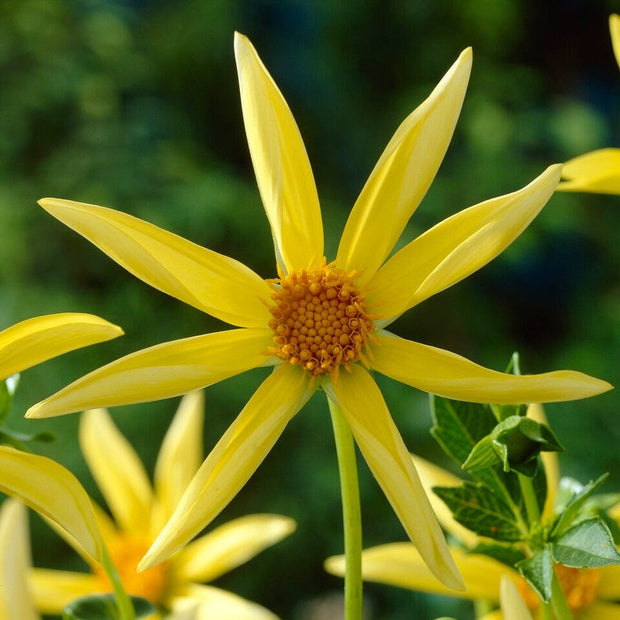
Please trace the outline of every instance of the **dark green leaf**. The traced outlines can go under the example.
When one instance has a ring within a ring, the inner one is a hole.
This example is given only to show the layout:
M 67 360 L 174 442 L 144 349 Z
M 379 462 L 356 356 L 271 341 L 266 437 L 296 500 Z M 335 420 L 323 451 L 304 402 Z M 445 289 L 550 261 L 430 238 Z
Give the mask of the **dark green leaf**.
M 63 620 L 117 620 L 120 616 L 116 604 L 115 598 L 113 594 L 106 594 L 104 595 L 94 595 L 80 598 L 66 606 L 63 612 Z M 134 608 L 136 619 L 149 617 L 156 612 L 157 608 L 146 599 L 139 597 L 131 596 L 130 598 Z
M 525 559 L 525 555 L 518 549 L 511 545 L 505 545 L 488 542 L 483 542 L 478 544 L 473 548 L 469 550 L 469 553 L 487 555 L 512 568 L 519 562 Z
M 616 547 L 612 536 L 608 528 L 600 518 L 592 518 L 580 522 L 572 527 L 553 542 L 553 556 L 556 561 L 570 567 L 581 568 L 593 568 L 615 564 L 620 564 L 620 554 Z
M 485 486 L 465 481 L 460 487 L 433 487 L 433 491 L 444 501 L 451 511 L 455 519 L 461 524 L 479 535 L 499 540 L 510 541 L 522 540 L 522 536 L 510 507 Z
M 550 602 L 552 592 L 553 568 L 553 559 L 549 549 L 546 546 L 542 551 L 530 558 L 521 561 L 516 564 L 517 570 L 544 602 Z

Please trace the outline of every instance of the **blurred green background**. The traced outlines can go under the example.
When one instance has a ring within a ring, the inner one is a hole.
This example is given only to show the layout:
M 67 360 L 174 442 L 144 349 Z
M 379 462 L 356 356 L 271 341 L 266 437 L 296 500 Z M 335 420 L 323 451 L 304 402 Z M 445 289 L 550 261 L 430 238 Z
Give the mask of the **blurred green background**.
M 403 235 L 406 241 L 457 210 L 525 185 L 550 164 L 602 146 L 620 146 L 620 74 L 612 53 L 607 20 L 620 2 L 496 0 L 314 2 L 263 0 L 65 0 L 4 0 L 0 10 L 0 327 L 40 314 L 67 311 L 93 312 L 125 328 L 126 337 L 67 355 L 24 373 L 10 425 L 24 430 L 54 430 L 58 441 L 39 449 L 70 467 L 97 499 L 101 499 L 80 455 L 76 436 L 78 414 L 45 421 L 23 421 L 24 409 L 91 369 L 144 346 L 222 328 L 216 321 L 142 284 L 36 205 L 37 198 L 53 196 L 106 205 L 138 216 L 244 262 L 266 278 L 275 276 L 271 238 L 254 180 L 243 129 L 232 46 L 234 29 L 249 35 L 284 94 L 302 131 L 319 188 L 331 257 L 348 211 L 397 124 L 426 97 L 463 48 L 474 46 L 473 75 L 453 142 L 431 189 Z M 455 351 L 487 366 L 503 370 L 514 350 L 520 351 L 523 372 L 574 368 L 619 384 L 620 308 L 620 197 L 556 194 L 530 228 L 498 259 L 478 273 L 403 316 L 394 328 L 400 335 Z M 284 619 L 303 617 L 309 601 L 341 589 L 341 581 L 322 572 L 323 558 L 342 551 L 339 489 L 331 426 L 324 400 L 317 396 L 290 425 L 259 471 L 215 523 L 249 512 L 277 512 L 294 517 L 299 525 L 295 535 L 215 583 L 275 610 Z M 586 481 L 604 471 L 613 473 L 604 490 L 618 490 L 619 393 L 613 392 L 591 400 L 550 406 L 546 410 L 568 453 L 560 457 L 564 473 Z M 378 377 L 389 406 L 410 450 L 446 464 L 429 434 L 430 418 L 427 395 Z M 399 620 L 450 615 L 472 618 L 468 605 L 369 583 L 365 591 L 373 619 Z M 151 468 L 177 400 L 115 409 L 112 415 Z M 210 449 L 266 373 L 255 371 L 207 389 L 204 450 Z M 404 531 L 361 460 L 362 504 L 366 545 L 405 539 Z M 35 564 L 79 568 L 83 564 L 40 520 L 32 517 Z

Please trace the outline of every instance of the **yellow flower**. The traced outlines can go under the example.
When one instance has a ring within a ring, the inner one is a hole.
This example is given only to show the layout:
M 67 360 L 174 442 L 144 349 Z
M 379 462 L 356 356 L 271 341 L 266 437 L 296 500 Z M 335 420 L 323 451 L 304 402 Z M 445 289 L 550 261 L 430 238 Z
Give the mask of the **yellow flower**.
M 93 407 L 120 405 L 169 397 L 220 381 L 255 367 L 270 366 L 274 369 L 214 448 L 190 484 L 179 505 L 141 564 L 141 568 L 151 567 L 176 551 L 214 518 L 246 483 L 290 421 L 319 387 L 343 412 L 363 455 L 410 537 L 436 576 L 450 587 L 462 587 L 442 534 L 406 448 L 370 371 L 375 371 L 422 390 L 454 398 L 485 402 L 541 402 L 586 397 L 610 389 L 609 384 L 576 372 L 564 371 L 528 376 L 509 375 L 489 370 L 453 353 L 397 337 L 385 328 L 404 312 L 474 272 L 495 257 L 521 233 L 553 193 L 560 176 L 560 166 L 553 166 L 522 190 L 475 205 L 443 221 L 390 257 L 394 246 L 431 183 L 451 139 L 470 75 L 472 51 L 465 50 L 426 100 L 402 122 L 379 159 L 350 214 L 334 262 L 324 259 L 322 218 L 311 168 L 299 130 L 285 101 L 248 39 L 237 33 L 235 47 L 244 122 L 260 194 L 271 227 L 279 277 L 267 280 L 233 259 L 201 247 L 132 216 L 103 207 L 50 198 L 39 202 L 48 212 L 92 242 L 129 271 L 156 288 L 239 328 L 165 343 L 134 353 L 92 372 L 29 410 L 28 417 L 47 417 Z
M 558 189 L 566 191 L 580 191 L 609 194 L 620 194 L 620 148 L 604 148 L 576 157 L 565 164 L 563 170 L 563 176 L 566 180 L 559 184 Z M 615 58 L 620 66 L 620 16 L 612 14 L 609 19 L 610 30 Z
M 264 608 L 229 592 L 204 584 L 245 562 L 264 549 L 290 534 L 295 528 L 294 520 L 276 515 L 260 514 L 246 516 L 228 522 L 190 543 L 167 561 L 149 570 L 139 573 L 135 570 L 138 563 L 173 510 L 187 484 L 198 468 L 202 459 L 202 443 L 203 395 L 195 391 L 184 398 L 163 442 L 156 465 L 154 489 L 138 456 L 128 442 L 120 433 L 104 409 L 92 410 L 83 413 L 80 425 L 80 444 L 87 463 L 114 517 L 114 522 L 102 509 L 96 508 L 97 521 L 105 544 L 127 592 L 147 599 L 161 608 L 179 613 L 200 609 L 201 617 L 236 620 L 255 619 L 274 620 L 276 616 Z M 31 573 L 31 585 L 37 608 L 43 613 L 58 614 L 69 602 L 88 594 L 111 591 L 111 586 L 99 563 L 85 556 L 91 568 L 91 574 L 34 568 Z
M 538 605 L 538 599 L 515 570 L 485 555 L 467 553 L 463 548 L 473 548 L 480 540 L 475 534 L 455 521 L 449 509 L 431 490 L 435 486 L 458 486 L 462 480 L 447 471 L 417 456 L 412 456 L 424 486 L 429 494 L 431 502 L 442 525 L 461 545 L 450 548 L 465 583 L 465 592 L 458 592 L 444 587 L 435 580 L 413 545 L 405 542 L 390 543 L 366 549 L 362 554 L 363 579 L 409 589 L 473 600 L 482 598 L 499 605 L 503 581 L 507 578 L 515 584 L 530 610 L 534 611 Z M 577 620 L 620 620 L 620 566 L 614 565 L 593 569 L 579 569 L 556 565 L 556 571 L 569 605 Z M 552 515 L 559 482 L 559 473 L 556 453 L 543 452 L 542 456 L 547 477 L 548 493 L 542 517 L 543 522 Z M 344 576 L 344 556 L 334 556 L 326 560 L 325 567 L 328 572 L 340 576 Z M 545 416 L 541 406 L 536 404 L 528 407 L 528 416 L 545 423 Z M 482 620 L 502 620 L 502 614 L 499 610 L 485 616 Z M 620 504 L 610 512 L 620 524 Z M 505 596 L 511 601 L 512 594 L 508 592 L 501 596 L 503 609 L 509 608 L 504 603 Z M 504 614 L 504 620 L 509 620 L 510 616 Z
M 79 348 L 118 337 L 124 333 L 121 328 L 93 315 L 77 313 L 62 313 L 36 317 L 22 321 L 0 332 L 0 381 L 8 377 L 54 357 Z

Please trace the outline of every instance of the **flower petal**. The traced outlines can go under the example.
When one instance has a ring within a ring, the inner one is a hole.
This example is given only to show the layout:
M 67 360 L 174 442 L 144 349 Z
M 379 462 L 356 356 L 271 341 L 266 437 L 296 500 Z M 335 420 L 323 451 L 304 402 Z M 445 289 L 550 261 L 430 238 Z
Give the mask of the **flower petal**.
M 611 14 L 609 18 L 609 24 L 614 54 L 617 62 L 620 67 L 620 16 L 616 14 Z
M 101 561 L 102 543 L 90 499 L 76 477 L 61 465 L 48 458 L 16 450 L 6 446 L 0 446 L 0 491 L 19 499 L 55 525 L 71 543 L 94 561 Z
M 354 270 L 360 272 L 360 283 L 369 280 L 388 255 L 401 234 L 407 222 L 427 191 L 440 165 L 451 139 L 460 112 L 471 70 L 472 52 L 469 48 L 464 50 L 427 99 L 403 121 L 388 144 L 372 172 L 350 214 L 343 233 L 337 255 L 337 266 L 346 271 Z
M 173 597 L 171 603 L 172 613 L 168 616 L 169 620 L 208 620 L 216 618 L 220 620 L 277 620 L 277 616 L 265 608 L 230 592 L 210 586 L 189 584 L 179 590 L 179 595 Z
M 595 601 L 580 611 L 578 616 L 579 620 L 620 620 L 620 604 L 612 602 Z
M 306 373 L 289 364 L 282 364 L 265 380 L 233 423 L 218 442 L 189 485 L 176 510 L 139 565 L 137 570 L 144 570 L 164 560 L 178 550 L 203 529 L 231 500 L 253 474 L 272 447 L 292 417 L 300 410 L 312 393 Z
M 200 466 L 203 456 L 202 440 L 204 413 L 204 391 L 194 391 L 183 397 L 176 414 L 168 429 L 161 446 L 155 467 L 154 478 L 155 494 L 162 511 L 162 515 L 165 521 L 171 516 L 187 486 Z
M 6 499 L 0 507 L 0 618 L 8 620 L 14 619 L 27 620 L 38 620 L 28 581 L 28 573 L 30 565 L 30 543 L 26 508 L 21 502 L 11 499 Z
M 457 548 L 449 549 L 467 588 L 463 591 L 456 591 L 441 584 L 430 571 L 413 544 L 406 542 L 399 542 L 386 544 L 366 549 L 362 553 L 362 571 L 364 580 L 425 592 L 471 599 L 483 598 L 492 601 L 498 601 L 501 574 L 509 574 L 517 578 L 517 573 L 499 562 L 487 556 L 476 554 L 469 554 Z M 327 559 L 324 566 L 327 572 L 340 576 L 344 576 L 345 564 L 344 556 L 335 556 Z
M 266 325 L 270 317 L 268 306 L 272 291 L 268 283 L 250 269 L 236 260 L 209 250 L 133 216 L 109 208 L 54 198 L 45 198 L 38 202 L 43 208 L 63 223 L 83 236 L 131 273 L 153 287 L 228 323 L 243 327 L 258 327 Z
M 244 122 L 252 161 L 262 201 L 271 227 L 278 264 L 285 272 L 289 272 L 318 265 L 323 257 L 323 229 L 317 192 L 310 164 L 300 132 L 284 98 L 250 42 L 245 36 L 235 32 L 235 50 Z
M 446 486 L 451 487 L 460 486 L 462 480 L 444 469 L 418 456 L 411 454 L 414 464 L 419 475 L 421 482 L 433 509 L 441 525 L 446 531 L 468 547 L 474 547 L 479 541 L 478 537 L 470 530 L 461 525 L 453 518 L 452 513 L 446 505 L 431 489 L 436 486 Z
M 501 607 L 504 620 L 533 620 L 532 616 L 525 602 L 522 598 L 517 588 L 512 580 L 503 574 L 501 581 L 500 588 L 500 593 Z
M 292 533 L 296 528 L 295 520 L 283 516 L 267 514 L 255 514 L 241 517 L 228 522 L 189 544 L 174 558 L 174 573 L 179 581 L 209 582 L 246 562 L 265 549 L 273 545 Z
M 40 613 L 60 615 L 65 606 L 79 598 L 101 591 L 102 587 L 102 582 L 97 576 L 93 574 L 35 568 L 30 571 L 29 578 L 36 606 Z
M 325 386 L 326 391 L 340 408 L 370 469 L 377 480 L 404 527 L 408 535 L 435 576 L 448 587 L 462 590 L 463 584 L 449 552 L 445 539 L 408 452 L 387 408 L 377 384 L 360 364 L 352 366 L 350 373 L 341 373 L 337 381 Z
M 563 176 L 566 180 L 559 184 L 558 190 L 587 192 L 609 194 L 620 194 L 620 149 L 614 148 L 604 148 L 579 156 L 565 163 L 563 169 Z
M 543 207 L 553 193 L 559 181 L 562 167 L 556 164 L 550 167 L 541 175 L 523 189 L 507 195 L 489 200 L 464 210 L 441 222 L 404 247 L 382 266 L 369 283 L 368 304 L 383 317 L 396 317 L 415 305 L 461 280 L 485 265 L 502 252 L 527 226 Z
M 61 313 L 36 317 L 22 321 L 0 332 L 0 380 L 54 357 L 76 349 L 115 338 L 124 334 L 122 329 L 94 315 L 78 313 Z
M 620 601 L 620 565 L 612 565 L 598 568 L 597 570 L 600 577 L 600 582 L 597 588 L 597 591 L 599 598 L 610 601 Z
M 148 521 L 144 523 L 152 509 L 153 495 L 148 475 L 139 457 L 132 446 L 120 432 L 105 409 L 92 409 L 83 413 L 80 420 L 79 435 L 80 447 L 91 473 L 102 493 L 110 510 L 121 530 L 130 533 L 141 533 L 148 529 Z
M 30 418 L 44 418 L 97 407 L 108 407 L 156 400 L 180 395 L 218 382 L 250 369 L 264 365 L 268 362 L 267 350 L 271 343 L 272 332 L 268 329 L 240 329 L 219 332 L 173 341 L 144 349 L 119 359 L 80 378 L 53 395 L 31 407 L 25 415 Z
M 499 404 L 515 404 L 535 402 L 554 402 L 575 400 L 596 395 L 611 389 L 610 384 L 579 372 L 566 370 L 530 375 L 512 375 L 491 370 L 476 364 L 457 354 L 397 337 L 384 330 L 376 336 L 377 342 L 372 351 L 372 368 L 393 379 L 427 392 L 454 399 L 475 402 Z

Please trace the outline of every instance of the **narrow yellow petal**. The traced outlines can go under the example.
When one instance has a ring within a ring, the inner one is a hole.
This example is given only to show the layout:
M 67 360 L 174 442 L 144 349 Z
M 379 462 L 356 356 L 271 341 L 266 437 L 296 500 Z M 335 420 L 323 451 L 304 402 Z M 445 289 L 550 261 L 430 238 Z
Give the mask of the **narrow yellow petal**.
M 403 339 L 384 331 L 376 335 L 377 343 L 373 348 L 371 368 L 393 379 L 430 393 L 454 399 L 475 402 L 501 404 L 525 404 L 533 402 L 554 402 L 574 400 L 590 397 L 609 390 L 613 387 L 606 382 L 575 371 L 564 370 L 533 375 L 513 375 L 490 370 L 451 352 Z
M 30 418 L 42 418 L 55 416 L 91 408 L 106 407 L 157 400 L 176 396 L 202 388 L 269 362 L 267 352 L 273 333 L 268 329 L 239 329 L 208 334 L 161 344 L 130 354 L 96 370 L 75 381 L 58 392 L 30 408 L 25 415 Z
M 28 578 L 30 563 L 30 542 L 26 507 L 19 501 L 12 499 L 5 499 L 0 507 L 0 620 L 38 620 L 39 616 L 36 612 Z
M 143 532 L 148 529 L 148 516 L 152 511 L 153 495 L 150 482 L 143 464 L 132 446 L 120 432 L 105 409 L 92 409 L 83 413 L 80 420 L 79 435 L 80 447 L 91 473 L 103 495 L 110 510 L 121 530 L 128 532 Z
M 446 531 L 464 544 L 469 547 L 474 547 L 479 541 L 478 537 L 470 530 L 461 525 L 453 518 L 452 513 L 443 501 L 432 491 L 432 487 L 439 486 L 447 486 L 449 487 L 460 486 L 463 480 L 442 468 L 418 456 L 411 454 L 414 465 L 420 477 L 421 482 L 433 509 L 441 525 Z
M 388 255 L 401 234 L 406 224 L 427 191 L 439 167 L 450 142 L 461 108 L 470 74 L 472 61 L 472 51 L 468 47 L 459 57 L 427 99 L 403 121 L 388 144 L 372 172 L 350 214 L 343 233 L 337 255 L 337 266 L 345 271 L 354 270 L 361 272 L 360 279 L 362 283 L 369 280 Z
M 246 562 L 265 549 L 273 545 L 292 533 L 296 527 L 295 521 L 287 517 L 269 514 L 252 514 L 230 521 L 190 543 L 174 558 L 174 571 L 176 578 L 182 581 L 209 582 L 215 579 Z
M 0 380 L 59 355 L 83 347 L 115 338 L 124 334 L 122 329 L 94 315 L 77 313 L 62 313 L 36 317 L 22 321 L 0 332 Z
M 143 570 L 161 562 L 178 550 L 203 529 L 231 500 L 253 474 L 279 437 L 290 420 L 306 402 L 312 393 L 307 374 L 298 368 L 288 364 L 282 364 L 265 380 L 233 423 L 218 442 L 189 485 L 176 510 L 137 568 Z
M 369 283 L 368 305 L 377 313 L 386 318 L 395 318 L 410 308 L 431 296 L 453 285 L 487 264 L 515 240 L 539 212 L 554 192 L 560 178 L 562 167 L 558 165 L 550 167 L 536 179 L 519 191 L 489 200 L 464 210 L 438 224 L 400 250 L 383 265 Z
M 73 544 L 94 561 L 101 561 L 101 540 L 95 516 L 90 499 L 77 479 L 64 467 L 48 458 L 15 450 L 6 446 L 0 446 L 0 491 L 19 499 L 56 525 Z
M 177 589 L 170 605 L 173 612 L 166 618 L 173 620 L 278 620 L 277 616 L 265 608 L 230 592 L 210 586 L 193 584 L 189 584 Z
M 500 598 L 502 611 L 504 620 L 533 620 L 532 616 L 526 604 L 519 593 L 513 581 L 508 577 L 503 575 L 501 580 L 500 589 Z
M 609 18 L 609 24 L 612 42 L 613 49 L 617 64 L 620 66 L 620 16 L 616 14 L 611 14 Z
M 563 176 L 566 180 L 559 184 L 558 190 L 586 192 L 609 194 L 620 194 L 620 149 L 614 148 L 604 148 L 579 156 L 565 163 L 563 169 Z
M 100 592 L 103 585 L 101 580 L 93 574 L 34 568 L 30 571 L 29 578 L 36 606 L 41 613 L 48 614 L 60 615 L 66 605 L 81 597 Z
M 244 122 L 252 161 L 262 201 L 271 227 L 278 264 L 285 272 L 289 272 L 318 265 L 323 257 L 323 229 L 317 192 L 310 164 L 300 132 L 284 98 L 250 42 L 245 36 L 235 32 L 235 50 Z
M 451 553 L 465 584 L 465 591 L 456 591 L 441 584 L 432 574 L 414 546 L 408 542 L 396 542 L 365 549 L 362 554 L 362 571 L 364 580 L 418 591 L 470 599 L 481 598 L 498 602 L 501 575 L 506 574 L 517 578 L 516 572 L 492 558 L 477 554 L 468 554 L 457 548 L 451 548 Z M 325 561 L 325 570 L 340 577 L 344 575 L 345 563 L 344 556 L 334 556 Z
M 125 213 L 94 205 L 53 198 L 46 198 L 39 201 L 40 205 L 53 216 L 83 236 L 131 273 L 153 287 L 230 324 L 242 327 L 258 327 L 266 325 L 270 317 L 267 305 L 270 300 L 271 288 L 262 278 L 240 262 L 202 247 L 174 234 Z
M 620 603 L 596 601 L 579 612 L 578 620 L 620 620 Z
M 456 589 L 463 589 L 463 584 L 449 551 L 442 531 L 424 490 L 409 454 L 384 402 L 380 390 L 366 370 L 359 365 L 353 365 L 351 373 L 342 373 L 336 382 L 325 388 L 340 408 L 367 463 L 408 534 L 431 571 L 445 586 Z
M 183 397 L 176 414 L 167 431 L 161 446 L 155 467 L 154 478 L 155 494 L 163 513 L 163 517 L 165 521 L 171 516 L 187 486 L 200 466 L 203 458 L 202 436 L 203 432 L 204 408 L 204 391 L 194 391 Z

